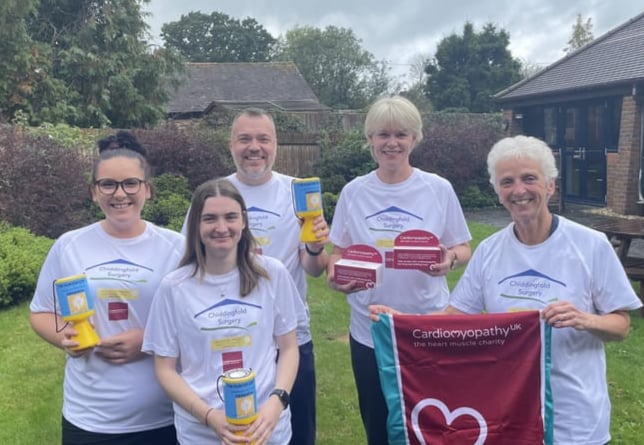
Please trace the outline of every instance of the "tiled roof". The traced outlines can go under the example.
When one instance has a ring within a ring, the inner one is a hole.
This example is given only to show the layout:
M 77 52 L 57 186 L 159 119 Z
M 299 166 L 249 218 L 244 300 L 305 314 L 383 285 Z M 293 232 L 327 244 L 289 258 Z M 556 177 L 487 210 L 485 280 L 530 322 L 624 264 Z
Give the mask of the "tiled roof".
M 172 94 L 167 109 L 168 114 L 203 113 L 215 105 L 230 108 L 241 108 L 249 106 L 260 106 L 264 108 L 277 108 L 287 111 L 318 110 L 325 109 L 300 73 L 295 64 L 291 62 L 269 62 L 265 63 L 188 63 L 185 82 Z
M 631 83 L 644 80 L 644 12 L 554 63 L 531 77 L 525 79 L 496 94 L 495 97 L 498 102 L 503 102 L 527 98 L 531 96 L 567 92 L 574 90 L 611 86 Z

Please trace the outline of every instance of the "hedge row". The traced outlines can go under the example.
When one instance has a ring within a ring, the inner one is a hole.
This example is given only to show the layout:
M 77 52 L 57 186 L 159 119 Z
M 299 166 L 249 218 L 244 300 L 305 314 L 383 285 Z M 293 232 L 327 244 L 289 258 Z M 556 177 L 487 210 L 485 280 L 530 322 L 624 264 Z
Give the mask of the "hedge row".
M 11 227 L 6 224 L 0 224 L 0 308 L 8 307 L 23 301 L 30 300 L 34 292 L 39 271 L 50 248 L 53 243 L 51 239 L 41 236 L 34 236 L 27 229 L 16 227 Z

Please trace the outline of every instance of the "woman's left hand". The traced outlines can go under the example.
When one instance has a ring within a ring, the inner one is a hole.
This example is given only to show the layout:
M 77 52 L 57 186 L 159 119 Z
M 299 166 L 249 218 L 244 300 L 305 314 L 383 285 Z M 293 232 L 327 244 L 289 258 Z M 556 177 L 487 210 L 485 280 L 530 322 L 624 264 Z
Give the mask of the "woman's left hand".
M 440 243 L 441 255 L 442 261 L 439 263 L 435 263 L 430 265 L 429 269 L 424 271 L 427 274 L 434 277 L 447 275 L 450 271 L 451 267 L 452 258 L 447 247 Z
M 579 310 L 568 301 L 558 301 L 549 305 L 541 311 L 542 317 L 547 323 L 556 328 L 571 327 L 577 329 L 584 329 L 587 314 Z
M 368 306 L 369 312 L 369 316 L 372 321 L 379 321 L 379 314 L 389 314 L 394 315 L 401 314 L 401 312 L 394 309 L 390 307 L 385 305 L 376 304 Z
M 264 445 L 268 442 L 279 420 L 281 413 L 284 409 L 280 400 L 274 396 L 270 396 L 268 400 L 260 407 L 257 418 L 246 431 L 247 438 L 249 439 L 249 442 L 257 445 Z

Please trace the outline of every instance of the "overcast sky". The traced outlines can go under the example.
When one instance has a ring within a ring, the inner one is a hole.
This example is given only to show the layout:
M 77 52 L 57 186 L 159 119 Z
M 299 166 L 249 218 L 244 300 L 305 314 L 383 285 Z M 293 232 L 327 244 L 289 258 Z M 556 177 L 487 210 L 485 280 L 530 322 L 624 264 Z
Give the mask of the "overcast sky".
M 635 0 L 441 0 L 326 0 L 318 1 L 296 0 L 152 0 L 143 9 L 152 15 L 147 19 L 153 39 L 161 43 L 159 35 L 162 24 L 179 20 L 182 14 L 198 11 L 208 14 L 216 10 L 237 19 L 252 17 L 276 38 L 297 25 L 324 28 L 329 25 L 350 28 L 362 42 L 362 46 L 378 59 L 389 63 L 395 75 L 408 74 L 410 59 L 419 54 L 433 56 L 437 45 L 443 38 L 454 33 L 461 35 L 464 23 L 468 20 L 474 24 L 476 32 L 480 32 L 484 24 L 490 22 L 510 33 L 510 49 L 513 55 L 532 65 L 545 67 L 562 57 L 578 13 L 585 19 L 591 18 L 593 34 L 596 38 L 643 12 L 644 6 Z

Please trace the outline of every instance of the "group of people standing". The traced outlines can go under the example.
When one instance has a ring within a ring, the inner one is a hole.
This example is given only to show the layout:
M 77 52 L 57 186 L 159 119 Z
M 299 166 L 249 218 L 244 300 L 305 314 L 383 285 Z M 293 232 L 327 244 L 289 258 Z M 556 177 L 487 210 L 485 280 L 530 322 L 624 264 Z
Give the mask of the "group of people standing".
M 396 96 L 377 100 L 366 113 L 365 136 L 378 168 L 347 183 L 340 195 L 330 229 L 322 215 L 313 222 L 318 242 L 300 243 L 300 223 L 292 208 L 291 177 L 272 170 L 278 145 L 273 118 L 261 109 L 245 109 L 233 120 L 229 146 L 237 171 L 229 176 L 208 181 L 196 188 L 181 235 L 141 219 L 143 204 L 154 195 L 150 169 L 141 146 L 128 136 L 101 141 L 90 187 L 91 197 L 106 216 L 99 222 L 65 233 L 55 242 L 44 263 L 30 308 L 32 328 L 43 338 L 66 352 L 62 421 L 62 444 L 280 444 L 307 445 L 315 443 L 316 383 L 306 277 L 325 274 L 330 287 L 346 294 L 350 310 L 350 352 L 362 420 L 369 445 L 387 444 L 387 406 L 382 395 L 370 327 L 380 313 L 461 313 L 504 312 L 510 309 L 500 296 L 506 291 L 503 278 L 531 269 L 565 284 L 545 301 L 524 300 L 520 308 L 541 310 L 545 322 L 554 326 L 552 376 L 556 444 L 603 445 L 609 441 L 610 404 L 605 376 L 603 341 L 625 339 L 629 329 L 629 311 L 641 306 L 608 240 L 601 234 L 550 213 L 547 202 L 554 191 L 557 171 L 551 150 L 538 139 L 520 136 L 500 140 L 487 156 L 490 181 L 514 222 L 482 243 L 471 256 L 471 236 L 456 194 L 447 179 L 410 166 L 410 154 L 423 138 L 421 114 L 409 100 Z M 354 282 L 339 284 L 334 281 L 334 264 L 352 244 L 372 245 L 385 256 L 398 233 L 415 229 L 427 230 L 439 238 L 442 260 L 425 271 L 384 268 L 381 286 L 367 289 Z M 101 340 L 95 348 L 77 351 L 74 326 L 65 324 L 52 297 L 52 281 L 81 273 L 86 274 L 96 310 L 92 320 Z M 249 368 L 255 371 L 257 418 L 247 426 L 228 423 L 218 389 L 218 377 L 233 368 Z M 451 296 L 447 284 L 447 272 L 469 264 Z M 324 248 L 330 240 L 331 254 Z

